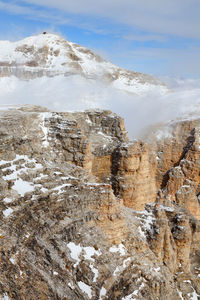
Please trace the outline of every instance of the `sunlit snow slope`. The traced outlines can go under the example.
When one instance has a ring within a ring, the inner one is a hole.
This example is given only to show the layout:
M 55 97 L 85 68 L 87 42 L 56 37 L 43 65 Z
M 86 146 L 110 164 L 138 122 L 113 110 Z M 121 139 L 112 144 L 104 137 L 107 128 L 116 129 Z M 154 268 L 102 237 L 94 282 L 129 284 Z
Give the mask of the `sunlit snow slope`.
M 77 111 L 95 108 L 106 109 L 111 110 L 121 116 L 125 119 L 127 129 L 131 138 L 137 138 L 141 136 L 141 131 L 145 127 L 158 122 L 166 122 L 173 119 L 194 118 L 200 114 L 200 80 L 174 80 L 170 78 L 163 78 L 170 88 L 170 93 L 168 88 L 159 80 L 151 76 L 129 71 L 122 69 L 103 59 L 89 50 L 74 43 L 65 41 L 63 38 L 52 34 L 39 34 L 14 43 L 7 41 L 0 41 L 0 112 L 19 104 L 21 105 L 30 104 L 41 105 L 53 111 Z
M 103 59 L 88 49 L 77 44 L 67 41 L 58 35 L 50 34 L 41 34 L 36 36 L 32 36 L 18 42 L 0 41 L 0 76 L 5 77 L 13 75 L 21 79 L 31 79 L 46 76 L 50 77 L 58 75 L 63 75 L 67 77 L 74 75 L 80 75 L 87 79 L 100 80 L 107 84 L 111 85 L 112 87 L 137 94 L 155 90 L 164 93 L 167 91 L 167 87 L 158 79 L 150 75 L 129 71 L 122 69 Z

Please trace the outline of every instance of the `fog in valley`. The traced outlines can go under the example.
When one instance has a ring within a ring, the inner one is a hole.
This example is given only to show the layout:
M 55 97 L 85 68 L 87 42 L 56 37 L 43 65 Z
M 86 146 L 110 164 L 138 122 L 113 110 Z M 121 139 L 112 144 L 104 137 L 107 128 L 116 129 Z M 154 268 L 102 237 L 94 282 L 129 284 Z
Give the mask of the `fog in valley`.
M 82 111 L 88 109 L 108 109 L 118 114 L 125 119 L 125 124 L 131 139 L 140 137 L 142 132 L 145 127 L 159 122 L 167 122 L 179 118 L 195 117 L 200 111 L 200 79 L 183 79 L 163 78 L 169 88 L 169 92 L 163 95 L 159 93 L 147 93 L 139 96 L 117 89 L 98 80 L 89 80 L 77 75 L 68 77 L 58 76 L 51 78 L 44 77 L 26 81 L 19 80 L 15 77 L 5 77 L 0 79 L 0 99 L 1 109 L 4 110 L 7 105 L 26 104 L 32 104 L 46 107 L 53 111 Z

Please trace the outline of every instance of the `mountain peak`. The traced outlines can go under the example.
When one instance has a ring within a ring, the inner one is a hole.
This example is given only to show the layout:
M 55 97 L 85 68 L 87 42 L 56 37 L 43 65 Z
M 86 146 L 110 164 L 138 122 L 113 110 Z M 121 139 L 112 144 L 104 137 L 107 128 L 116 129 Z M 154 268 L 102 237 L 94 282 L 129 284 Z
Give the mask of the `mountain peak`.
M 44 43 L 49 43 L 47 44 L 55 43 L 59 43 L 57 42 L 62 41 L 66 42 L 66 41 L 61 35 L 45 32 L 39 34 L 30 36 L 23 39 L 19 41 L 15 42 L 16 43 L 20 43 L 25 44 L 23 43 L 31 44 L 35 43 L 36 45 L 40 46 Z
M 0 42 L 0 75 L 1 77 L 13 75 L 21 79 L 31 79 L 44 76 L 52 77 L 59 75 L 69 76 L 74 75 L 79 75 L 89 79 L 99 79 L 119 89 L 138 94 L 139 93 L 155 89 L 165 93 L 167 91 L 167 87 L 159 80 L 153 76 L 126 70 L 119 67 L 103 59 L 98 55 L 86 48 L 75 43 L 67 41 L 62 37 L 58 35 L 45 32 L 37 35 L 28 37 L 20 41 L 15 42 L 3 41 Z

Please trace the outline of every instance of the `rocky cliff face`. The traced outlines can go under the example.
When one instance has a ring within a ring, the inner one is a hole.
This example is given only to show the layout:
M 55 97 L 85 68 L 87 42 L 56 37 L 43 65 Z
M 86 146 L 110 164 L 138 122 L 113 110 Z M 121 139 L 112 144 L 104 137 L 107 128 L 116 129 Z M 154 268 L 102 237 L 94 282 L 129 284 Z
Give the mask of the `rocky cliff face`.
M 200 148 L 199 131 L 199 118 L 194 120 L 189 120 L 171 123 L 168 128 L 168 135 L 158 139 L 156 143 L 153 144 L 152 151 L 157 154 L 156 160 L 157 164 L 156 169 L 156 176 L 157 186 L 161 187 L 161 192 L 158 198 L 160 202 L 172 203 L 172 202 L 186 208 L 198 219 L 200 218 L 199 203 L 198 197 L 199 193 L 199 185 L 200 181 L 199 172 L 199 158 L 200 160 L 199 152 Z
M 0 113 L 0 174 L 0 263 L 1 267 L 0 280 L 0 299 L 148 299 L 156 300 L 198 299 L 200 292 L 200 264 L 199 183 L 199 156 L 200 152 L 199 127 L 200 120 L 172 123 L 168 130 L 168 134 L 162 136 L 152 132 L 149 144 L 140 141 L 128 142 L 123 120 L 112 112 L 97 110 L 78 113 L 54 113 L 40 107 L 27 106 Z

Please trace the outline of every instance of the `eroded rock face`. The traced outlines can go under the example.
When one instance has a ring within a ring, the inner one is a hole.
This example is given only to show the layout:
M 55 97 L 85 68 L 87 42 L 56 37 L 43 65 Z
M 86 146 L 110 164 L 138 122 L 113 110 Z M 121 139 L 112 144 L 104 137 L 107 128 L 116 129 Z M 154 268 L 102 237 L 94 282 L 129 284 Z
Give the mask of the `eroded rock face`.
M 143 210 L 147 202 L 154 202 L 156 197 L 157 191 L 156 183 L 155 178 L 155 171 L 150 161 L 150 155 L 148 145 L 142 142 L 138 141 L 139 142 L 131 143 L 127 144 L 127 143 L 121 145 L 115 152 L 113 157 L 114 167 L 114 188 L 115 194 L 123 198 L 125 206 L 138 210 Z
M 169 139 L 159 139 L 151 145 L 138 141 L 132 143 L 128 141 L 122 118 L 110 112 L 97 110 L 80 113 L 54 113 L 42 108 L 27 106 L 1 113 L 0 118 L 0 178 L 0 298 L 9 299 L 147 299 L 196 299 L 200 293 L 200 230 L 198 209 L 199 179 L 199 150 L 197 124 L 187 125 L 189 137 L 185 129 L 183 138 L 180 131 L 176 141 L 175 134 L 183 124 L 175 126 L 171 147 Z M 169 149 L 165 152 L 161 153 L 163 148 Z
M 200 174 L 199 176 L 200 158 L 199 126 L 200 120 L 197 119 L 190 122 L 188 121 L 173 124 L 173 128 L 171 138 L 159 140 L 156 146 L 158 147 L 157 172 L 157 183 L 160 185 L 163 195 L 158 197 L 160 202 L 169 203 L 173 202 L 187 209 L 198 219 L 200 219 L 200 207 L 198 198 L 199 192 Z M 168 150 L 165 153 L 166 146 Z

